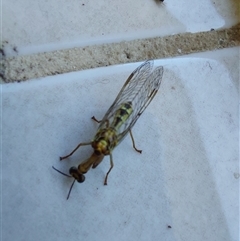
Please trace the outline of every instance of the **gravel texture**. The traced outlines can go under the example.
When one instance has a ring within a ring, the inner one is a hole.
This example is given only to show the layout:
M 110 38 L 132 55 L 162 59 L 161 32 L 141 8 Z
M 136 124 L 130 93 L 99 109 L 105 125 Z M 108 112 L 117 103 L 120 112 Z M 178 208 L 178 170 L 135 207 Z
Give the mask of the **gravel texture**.
M 48 52 L 31 55 L 6 58 L 4 55 L 4 48 L 1 48 L 1 53 L 2 57 L 1 62 L 0 76 L 2 80 L 2 83 L 17 82 L 48 76 L 82 70 L 131 62 L 142 61 L 148 59 L 158 59 L 184 55 L 192 53 L 203 52 L 217 49 L 221 49 L 240 45 L 240 23 L 228 29 L 211 30 L 207 32 L 191 33 L 187 33 L 179 34 L 163 37 L 152 38 L 108 44 L 99 45 L 68 49 L 58 51 Z

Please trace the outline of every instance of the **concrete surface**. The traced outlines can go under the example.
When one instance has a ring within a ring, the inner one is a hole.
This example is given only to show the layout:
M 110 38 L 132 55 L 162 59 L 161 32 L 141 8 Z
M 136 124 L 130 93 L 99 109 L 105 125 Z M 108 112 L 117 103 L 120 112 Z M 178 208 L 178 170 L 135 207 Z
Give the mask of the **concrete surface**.
M 19 83 L 2 84 L 2 124 L 3 128 L 2 145 L 2 236 L 3 240 L 89 240 L 147 240 L 184 241 L 188 240 L 223 241 L 239 241 L 239 161 L 238 157 L 239 125 L 238 115 L 239 75 L 237 64 L 239 47 L 190 56 L 155 61 L 155 66 L 164 65 L 163 81 L 158 94 L 132 129 L 137 147 L 144 150 L 140 155 L 133 150 L 129 136 L 114 150 L 113 155 L 115 165 L 109 176 L 108 186 L 103 185 L 104 176 L 109 167 L 109 158 L 105 157 L 103 163 L 86 174 L 86 182 L 74 185 L 69 201 L 65 201 L 72 180 L 54 171 L 52 165 L 66 173 L 71 166 L 76 166 L 92 153 L 91 147 L 82 147 L 68 160 L 59 162 L 59 156 L 68 154 L 79 142 L 88 141 L 93 137 L 98 126 L 89 118 L 94 115 L 100 119 L 110 105 L 129 74 L 137 67 L 140 63 L 114 66 L 82 71 Z
M 232 47 L 240 45 L 240 24 L 232 28 L 207 32 L 193 33 L 186 33 L 169 36 L 138 40 L 124 42 L 83 47 L 43 53 L 25 56 L 20 54 L 16 57 L 11 57 L 3 60 L 4 71 L 2 71 L 3 75 L 2 75 L 4 82 L 9 82 L 20 81 L 47 76 L 87 69 L 132 62 L 143 61 L 147 59 L 155 59 L 178 56 L 198 52 Z
M 2 59 L 0 63 L 0 79 L 4 82 L 20 81 L 86 69 L 118 64 L 177 56 L 192 53 L 239 46 L 240 42 L 240 12 L 239 1 L 235 0 L 229 1 L 193 0 L 177 1 L 169 0 L 165 1 L 145 0 L 136 1 L 132 0 L 126 0 L 114 2 L 105 0 L 71 1 L 62 0 L 56 4 L 54 0 L 40 1 L 33 2 L 28 0 L 20 1 L 3 1 L 2 7 L 3 15 L 2 22 L 1 51 Z
M 9 41 L 5 46 L 6 53 L 10 55 L 16 53 L 10 48 L 16 46 L 20 53 L 29 54 L 69 48 L 116 42 L 130 40 L 169 35 L 178 33 L 208 31 L 213 28 L 216 29 L 230 27 L 239 23 L 239 16 L 238 1 L 234 1 L 190 0 L 181 1 L 167 0 L 163 2 L 152 0 L 124 0 L 120 1 L 102 0 L 90 0 L 86 1 L 82 0 L 59 0 L 56 5 L 56 0 L 36 1 L 27 0 L 21 1 L 10 0 L 2 2 L 3 16 L 2 21 L 4 33 L 2 41 Z
M 239 241 L 239 95 L 239 60 L 240 30 L 240 14 L 239 1 L 188 0 L 182 1 L 129 0 L 117 1 L 96 0 L 80 1 L 72 0 L 18 1 L 2 1 L 0 64 L 1 96 L 1 184 L 0 188 L 1 206 L 1 240 L 22 240 L 26 241 L 65 240 L 119 240 L 210 241 Z M 112 102 L 127 77 L 141 63 L 134 63 L 155 58 L 155 66 L 164 65 L 164 75 L 160 91 L 133 129 L 136 145 L 144 151 L 141 155 L 133 151 L 129 135 L 113 152 L 114 168 L 110 174 L 107 187 L 103 185 L 104 176 L 109 167 L 108 157 L 95 169 L 88 172 L 84 184 L 74 184 L 70 199 L 66 199 L 72 180 L 54 171 L 52 165 L 66 173 L 71 166 L 76 166 L 92 153 L 91 147 L 82 147 L 68 160 L 60 162 L 58 157 L 69 153 L 79 142 L 89 141 L 94 135 L 98 125 L 90 120 L 91 115 L 101 118 Z

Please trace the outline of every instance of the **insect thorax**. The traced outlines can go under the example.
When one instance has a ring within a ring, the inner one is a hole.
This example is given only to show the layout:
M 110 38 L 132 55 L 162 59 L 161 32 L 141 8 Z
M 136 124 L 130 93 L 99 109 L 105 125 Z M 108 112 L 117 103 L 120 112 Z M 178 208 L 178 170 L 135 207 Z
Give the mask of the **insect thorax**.
M 94 149 L 94 153 L 97 155 L 109 155 L 110 153 L 118 143 L 117 142 L 117 131 L 113 128 L 109 127 L 109 128 L 100 129 L 95 136 L 93 143 L 92 141 L 92 146 Z

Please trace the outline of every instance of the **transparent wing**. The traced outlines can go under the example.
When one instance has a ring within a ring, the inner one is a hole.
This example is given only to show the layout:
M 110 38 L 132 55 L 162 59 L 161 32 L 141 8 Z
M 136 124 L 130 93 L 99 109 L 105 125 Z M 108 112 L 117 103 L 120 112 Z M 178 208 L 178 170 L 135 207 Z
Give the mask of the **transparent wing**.
M 162 78 L 163 72 L 163 67 L 161 66 L 157 67 L 154 71 L 152 71 L 154 62 L 152 60 L 148 60 L 138 67 L 137 69 L 132 72 L 126 81 L 115 100 L 111 106 L 106 113 L 101 122 L 98 129 L 107 128 L 108 126 L 113 120 L 117 110 L 120 108 L 123 103 L 130 102 L 132 103 L 133 111 L 127 120 L 121 126 L 118 131 L 118 141 L 120 142 L 127 133 L 133 126 L 154 97 L 158 90 L 160 86 Z
M 122 130 L 118 136 L 118 141 L 120 142 L 125 136 L 128 132 L 133 126 L 144 111 L 151 102 L 155 95 L 156 95 L 161 83 L 162 78 L 163 74 L 163 68 L 164 67 L 160 66 L 153 71 L 146 81 L 145 85 L 147 89 L 143 88 L 141 89 L 141 93 L 140 91 L 138 97 L 139 98 L 139 102 L 135 100 L 133 101 L 134 105 L 135 109 L 134 107 L 133 113 L 128 120 L 124 124 L 124 130 Z

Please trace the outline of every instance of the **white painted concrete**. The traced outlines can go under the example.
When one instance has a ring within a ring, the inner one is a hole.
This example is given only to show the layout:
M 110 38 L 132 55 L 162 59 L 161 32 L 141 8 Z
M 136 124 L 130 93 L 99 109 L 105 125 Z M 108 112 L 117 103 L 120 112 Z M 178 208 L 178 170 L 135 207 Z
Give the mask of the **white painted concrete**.
M 95 44 L 117 42 L 125 40 L 168 35 L 177 33 L 207 31 L 213 28 L 229 27 L 239 22 L 239 10 L 234 1 L 188 0 L 181 1 L 169 0 L 165 0 L 164 3 L 153 0 L 123 0 L 119 1 L 103 0 L 73 0 L 69 1 L 63 0 L 56 1 L 52 0 L 39 1 L 23 0 L 18 1 L 12 0 L 2 1 L 2 20 L 4 49 L 7 55 L 14 55 L 13 47 L 17 47 L 18 53 L 23 54 L 27 54 Z
M 3 131 L 2 142 L 2 233 L 3 240 L 80 240 L 144 240 L 184 241 L 189 240 L 204 241 L 237 241 L 239 232 L 239 158 L 238 153 L 239 117 L 238 113 L 239 91 L 239 74 L 236 65 L 239 48 L 177 58 L 155 61 L 156 66 L 164 65 L 163 81 L 158 94 L 132 129 L 137 147 L 144 150 L 140 155 L 133 150 L 129 136 L 114 150 L 113 155 L 115 165 L 109 176 L 108 186 L 103 185 L 104 176 L 109 167 L 109 158 L 105 157 L 103 163 L 86 174 L 86 181 L 82 184 L 74 184 L 70 199 L 65 201 L 72 180 L 59 174 L 52 169 L 52 165 L 66 173 L 71 166 L 76 166 L 93 152 L 91 147 L 82 147 L 68 160 L 59 162 L 59 156 L 66 155 L 80 142 L 89 141 L 94 135 L 98 125 L 89 119 L 94 115 L 100 119 L 111 104 L 129 74 L 137 67 L 139 63 L 95 69 L 45 78 L 40 80 L 2 85 L 2 125 Z

